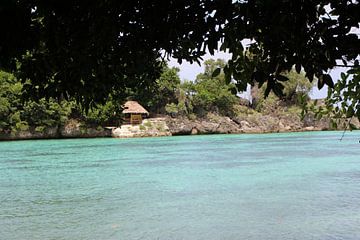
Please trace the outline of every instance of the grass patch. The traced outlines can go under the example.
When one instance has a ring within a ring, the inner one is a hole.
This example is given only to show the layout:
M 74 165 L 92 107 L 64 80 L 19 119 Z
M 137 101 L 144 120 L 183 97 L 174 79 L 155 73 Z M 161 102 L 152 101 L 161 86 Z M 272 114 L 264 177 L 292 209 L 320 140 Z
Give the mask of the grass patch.
M 151 122 L 149 121 L 147 121 L 143 123 L 144 126 L 148 128 L 151 128 L 153 126 Z

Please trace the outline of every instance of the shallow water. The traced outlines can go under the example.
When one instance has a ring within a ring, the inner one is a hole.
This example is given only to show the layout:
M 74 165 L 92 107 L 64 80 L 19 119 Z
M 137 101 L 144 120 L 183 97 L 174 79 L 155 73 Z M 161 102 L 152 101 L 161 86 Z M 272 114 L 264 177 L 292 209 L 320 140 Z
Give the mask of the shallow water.
M 344 140 L 340 142 L 341 132 L 314 132 L 308 133 L 192 136 L 136 139 L 82 139 L 0 142 L 0 239 L 77 239 L 128 239 L 191 240 L 246 239 L 253 240 L 268 239 L 272 240 L 293 239 L 356 240 L 360 238 L 360 132 L 346 133 Z

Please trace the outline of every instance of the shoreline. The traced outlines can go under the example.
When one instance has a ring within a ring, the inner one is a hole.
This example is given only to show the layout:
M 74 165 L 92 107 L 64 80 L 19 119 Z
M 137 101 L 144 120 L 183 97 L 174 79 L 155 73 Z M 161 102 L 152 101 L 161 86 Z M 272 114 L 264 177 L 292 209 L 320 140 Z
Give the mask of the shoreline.
M 83 139 L 111 139 L 109 138 L 116 139 L 126 139 L 149 138 L 155 138 L 170 137 L 193 136 L 219 135 L 248 135 L 275 134 L 280 133 L 278 134 L 295 133 L 300 133 L 323 132 L 341 132 L 345 130 L 339 130 L 341 129 L 335 130 L 325 130 L 315 129 L 313 130 L 288 131 L 260 132 L 252 132 L 230 133 L 211 133 L 189 134 L 184 134 L 156 136 L 149 136 L 151 135 L 145 136 L 124 137 L 102 136 L 85 136 L 63 137 L 50 137 L 16 138 L 10 138 L 6 139 L 1 137 L 0 142 L 24 141 L 31 140 L 60 140 Z M 346 130 L 347 132 L 351 132 L 350 130 Z M 351 130 L 354 131 L 359 131 L 357 130 Z
M 92 138 L 135 138 L 152 137 L 175 136 L 198 135 L 229 134 L 261 134 L 303 132 L 326 131 L 342 131 L 345 129 L 333 129 L 329 127 L 329 119 L 324 119 L 320 121 L 316 120 L 309 123 L 303 122 L 298 119 L 274 118 L 270 116 L 266 116 L 262 118 L 251 121 L 247 119 L 234 119 L 217 115 L 212 115 L 212 118 L 206 118 L 191 120 L 187 118 L 178 117 L 176 118 L 166 117 L 152 118 L 144 119 L 142 123 L 138 125 L 125 124 L 118 127 L 93 127 L 81 125 L 80 123 L 74 124 L 74 120 L 71 120 L 72 124 L 57 127 L 47 128 L 44 132 L 26 131 L 21 131 L 14 133 L 0 134 L 0 141 L 34 140 L 59 139 Z M 359 127 L 359 123 L 355 124 Z
M 107 136 L 102 136 L 104 137 L 99 136 L 89 137 L 91 136 L 81 137 L 66 137 L 50 138 L 52 137 L 46 138 L 26 138 L 6 139 L 0 138 L 0 143 L 3 142 L 27 141 L 42 140 L 62 140 L 83 139 L 132 139 L 153 138 L 173 137 L 192 136 L 196 136 L 217 135 L 260 135 L 277 134 L 298 133 L 324 132 L 341 132 L 345 130 L 305 130 L 303 131 L 299 131 L 277 132 L 255 132 L 233 133 L 218 133 L 198 134 L 194 135 L 194 134 L 173 135 L 163 136 L 149 136 L 125 137 L 121 138 L 117 137 Z M 360 130 L 346 130 L 346 132 L 359 131 L 360 131 Z
M 87 135 L 65 136 L 34 136 L 20 137 L 16 136 L 6 137 L 0 135 L 0 142 L 16 141 L 37 140 L 49 140 L 72 139 L 78 139 L 101 138 L 115 138 L 119 139 L 140 138 L 148 138 L 167 137 L 190 136 L 216 135 L 240 135 L 245 134 L 258 135 L 263 134 L 286 133 L 291 133 L 314 132 L 339 132 L 344 130 L 338 129 L 315 129 L 315 128 L 311 130 L 307 129 L 283 131 L 268 131 L 264 132 L 258 131 L 260 132 L 253 131 L 245 132 L 247 131 L 241 132 L 219 133 L 220 132 L 202 133 L 191 134 L 191 133 L 178 134 L 156 135 L 148 134 L 132 136 L 122 137 L 110 135 L 95 135 L 91 136 Z M 349 129 L 345 131 L 350 131 Z

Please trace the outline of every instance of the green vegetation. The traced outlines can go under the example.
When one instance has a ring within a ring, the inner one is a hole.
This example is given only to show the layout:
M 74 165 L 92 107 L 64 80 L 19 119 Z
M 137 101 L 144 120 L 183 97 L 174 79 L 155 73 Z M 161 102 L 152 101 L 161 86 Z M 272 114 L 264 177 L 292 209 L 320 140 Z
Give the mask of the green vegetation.
M 333 89 L 329 88 L 326 104 L 327 109 L 334 117 L 333 123 L 336 129 L 336 127 L 339 121 L 344 118 L 348 118 L 352 119 L 354 117 L 360 120 L 360 68 L 348 70 L 347 74 L 343 73 L 341 74 L 341 78 L 335 85 Z M 349 120 L 348 124 L 351 129 L 357 129 Z M 335 121 L 339 119 L 338 122 Z
M 78 104 L 73 100 L 67 101 L 69 100 L 56 101 L 52 98 L 48 99 L 43 98 L 36 101 L 24 101 L 23 98 L 25 92 L 23 84 L 11 74 L 0 70 L 0 133 L 14 133 L 21 131 L 31 130 L 37 132 L 43 132 L 52 127 L 56 127 L 64 125 L 69 118 L 77 118 L 84 122 L 85 124 L 93 126 L 103 125 L 115 120 L 118 118 L 117 114 L 118 108 L 111 97 L 109 99 L 104 105 L 96 105 L 87 112 Z
M 148 128 L 151 128 L 152 127 L 152 123 L 148 121 L 147 123 L 146 121 L 143 125 Z
M 358 68 L 347 70 L 347 73 L 342 73 L 340 78 L 334 86 L 334 88 L 328 88 L 328 95 L 324 102 L 320 102 L 320 103 L 316 100 L 304 106 L 304 112 L 314 114 L 314 118 L 320 119 L 324 117 L 331 119 L 331 128 L 336 129 L 341 128 L 353 130 L 358 128 L 352 123 L 357 121 L 355 120 L 360 120 L 360 69 Z
M 105 104 L 116 89 L 119 93 L 120 102 L 129 96 L 128 91 L 148 93 L 140 99 L 150 99 L 155 82 L 160 76 L 165 60 L 170 56 L 180 61 L 199 62 L 208 51 L 211 55 L 217 50 L 229 52 L 232 56 L 224 68 L 227 82 L 233 80 L 239 91 L 244 91 L 247 85 L 266 85 L 265 95 L 274 92 L 278 97 L 282 97 L 283 83 L 289 80 L 283 73 L 294 68 L 299 73 L 303 70 L 310 81 L 318 79 L 318 88 L 325 86 L 335 87 L 329 71 L 339 65 L 352 68 L 354 76 L 359 76 L 359 66 L 358 59 L 360 52 L 358 34 L 352 29 L 358 29 L 360 20 L 359 2 L 346 0 L 280 1 L 234 1 L 230 0 L 216 1 L 209 0 L 159 1 L 123 1 L 113 0 L 83 1 L 68 1 L 60 7 L 57 1 L 17 1 L 5 0 L 0 2 L 0 24 L 2 31 L 0 42 L 0 68 L 16 74 L 18 78 L 29 83 L 23 86 L 28 97 L 35 99 L 52 98 L 56 101 L 64 99 L 75 99 L 87 106 L 97 103 Z M 341 110 L 359 118 L 359 96 L 353 92 L 352 85 L 359 87 L 358 77 L 354 77 L 354 82 L 338 84 L 332 96 L 342 107 L 343 98 L 337 98 L 337 91 L 350 94 L 345 97 L 352 103 Z M 213 99 L 210 93 L 204 93 L 203 102 L 193 101 L 206 108 Z M 180 95 L 176 101 L 180 112 L 189 110 L 189 104 L 180 100 Z M 252 39 L 252 43 L 244 46 L 243 39 Z M 216 68 L 215 73 L 221 72 Z
M 289 79 L 283 83 L 281 98 L 272 92 L 265 98 L 267 87 L 266 83 L 259 87 L 255 84 L 252 88 L 252 104 L 246 100 L 237 96 L 237 88 L 233 81 L 225 76 L 226 63 L 222 60 L 210 60 L 205 61 L 203 73 L 199 74 L 194 82 L 188 81 L 181 82 L 178 73 L 180 69 L 163 66 L 163 72 L 150 89 L 127 89 L 126 95 L 131 99 L 137 100 L 152 113 L 165 114 L 173 116 L 184 116 L 192 120 L 204 117 L 216 121 L 219 115 L 230 117 L 234 119 L 247 120 L 254 123 L 261 123 L 261 117 L 265 115 L 293 117 L 299 117 L 307 112 L 306 105 L 310 100 L 308 95 L 313 86 L 306 78 L 304 73 L 298 73 L 294 70 L 281 73 Z M 36 132 L 44 132 L 49 128 L 63 126 L 72 119 L 78 119 L 81 123 L 81 131 L 86 131 L 86 126 L 98 127 L 110 124 L 117 126 L 121 118 L 121 97 L 117 91 L 113 91 L 104 104 L 94 104 L 90 109 L 86 109 L 74 99 L 58 101 L 52 98 L 47 99 L 42 98 L 37 101 L 23 101 L 26 87 L 11 74 L 1 71 L 0 76 L 0 133 L 14 133 L 28 130 Z M 341 109 L 348 109 L 346 116 L 353 115 L 355 106 L 345 105 L 350 102 L 346 98 Z M 143 130 L 152 128 L 163 129 L 163 126 L 152 126 L 152 122 L 146 122 L 140 126 Z M 342 79 L 348 84 L 352 84 L 344 74 Z M 357 89 L 345 95 L 357 94 Z M 340 90 L 344 86 L 338 86 L 339 82 L 334 88 Z M 329 107 L 325 109 L 340 111 L 339 107 L 333 109 Z M 359 81 L 356 77 L 351 81 Z M 333 92 L 334 97 L 340 96 Z M 334 100 L 333 104 L 340 99 Z M 148 91 L 152 92 L 151 96 Z
M 22 89 L 22 84 L 17 82 L 14 76 L 8 73 L 0 71 L 0 130 L 7 130 L 28 129 L 28 124 L 20 119 L 20 112 L 17 112 L 17 108 L 21 106 L 20 98 Z
M 259 88 L 255 85 L 252 89 L 253 104 L 249 107 L 246 103 L 247 101 L 237 96 L 238 91 L 235 84 L 227 79 L 224 70 L 226 64 L 222 59 L 215 60 L 211 59 L 204 62 L 204 71 L 197 76 L 195 82 L 187 81 L 180 82 L 178 75 L 178 69 L 165 67 L 162 75 L 156 82 L 153 94 L 154 98 L 143 102 L 144 106 L 149 107 L 154 107 L 155 98 L 158 105 L 152 110 L 162 114 L 167 114 L 173 116 L 185 116 L 193 120 L 199 117 L 205 117 L 214 116 L 208 113 L 212 113 L 219 115 L 228 116 L 232 118 L 249 116 L 251 115 L 257 118 L 262 114 L 293 115 L 300 117 L 304 104 L 309 101 L 309 93 L 314 85 L 306 79 L 304 72 L 298 73 L 294 70 L 282 74 L 290 79 L 284 83 L 283 94 L 281 98 L 272 93 L 265 99 L 266 84 Z
M 253 104 L 253 108 L 260 112 L 263 112 L 267 114 L 271 113 L 279 104 L 284 105 L 300 108 L 310 100 L 309 94 L 313 86 L 306 78 L 303 72 L 298 73 L 293 70 L 282 74 L 290 79 L 283 83 L 283 93 L 280 98 L 273 93 L 270 93 L 265 99 L 265 93 L 267 88 L 267 84 L 265 84 L 260 88 L 257 86 L 254 87 L 252 91 Z
M 228 115 L 232 114 L 232 106 L 238 102 L 235 95 L 237 92 L 235 85 L 229 82 L 226 82 L 224 73 L 219 71 L 219 69 L 223 69 L 226 63 L 222 60 L 213 61 L 215 60 L 209 60 L 205 62 L 205 69 L 204 73 L 198 75 L 196 79 L 194 89 L 195 93 L 193 97 L 193 105 L 195 109 L 200 112 L 202 111 L 206 112 L 210 111 L 217 112 L 223 115 Z M 214 76 L 213 72 L 218 68 L 218 73 Z
M 232 107 L 236 104 L 238 99 L 235 95 L 237 91 L 235 85 L 230 83 L 226 83 L 224 72 L 219 72 L 215 77 L 213 73 L 215 69 L 221 69 L 225 66 L 225 62 L 219 59 L 217 60 L 207 60 L 204 64 L 204 72 L 198 75 L 195 82 L 185 81 L 183 83 L 177 82 L 171 85 L 171 92 L 172 96 L 163 94 L 159 95 L 161 97 L 159 102 L 163 102 L 165 112 L 171 115 L 190 115 L 194 118 L 193 114 L 203 116 L 208 112 L 215 112 L 224 115 L 230 115 L 232 112 Z

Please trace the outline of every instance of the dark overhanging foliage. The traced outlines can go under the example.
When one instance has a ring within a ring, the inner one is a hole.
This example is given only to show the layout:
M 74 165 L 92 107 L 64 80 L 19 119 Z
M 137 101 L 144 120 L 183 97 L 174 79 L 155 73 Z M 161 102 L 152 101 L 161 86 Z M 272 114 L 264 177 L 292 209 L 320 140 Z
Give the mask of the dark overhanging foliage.
M 358 0 L 316 0 L 312 1 L 264 0 L 233 1 L 229 0 L 139 1 L 100 0 L 96 1 L 85 1 L 3 0 L 0 4 L 0 24 L 2 31 L 0 42 L 0 68 L 14 72 L 24 81 L 29 78 L 32 84 L 26 85 L 29 97 L 35 98 L 46 97 L 73 97 L 86 105 L 91 103 L 104 101 L 110 92 L 131 88 L 139 88 L 153 84 L 160 74 L 163 60 L 171 56 L 181 61 L 199 62 L 206 51 L 212 53 L 219 48 L 231 52 L 232 58 L 224 68 L 228 81 L 232 78 L 236 80 L 238 89 L 243 90 L 247 83 L 267 83 L 267 95 L 271 90 L 280 97 L 283 87 L 281 81 L 288 81 L 281 73 L 294 67 L 299 72 L 303 68 L 309 80 L 318 79 L 320 89 L 325 84 L 331 87 L 334 85 L 328 71 L 337 65 L 352 63 L 355 67 L 359 64 L 355 60 L 360 54 L 360 41 L 356 33 L 350 33 L 352 27 L 359 28 L 360 16 L 360 6 Z M 245 52 L 242 39 L 252 39 L 254 42 Z M 246 53 L 251 53 L 251 60 Z

